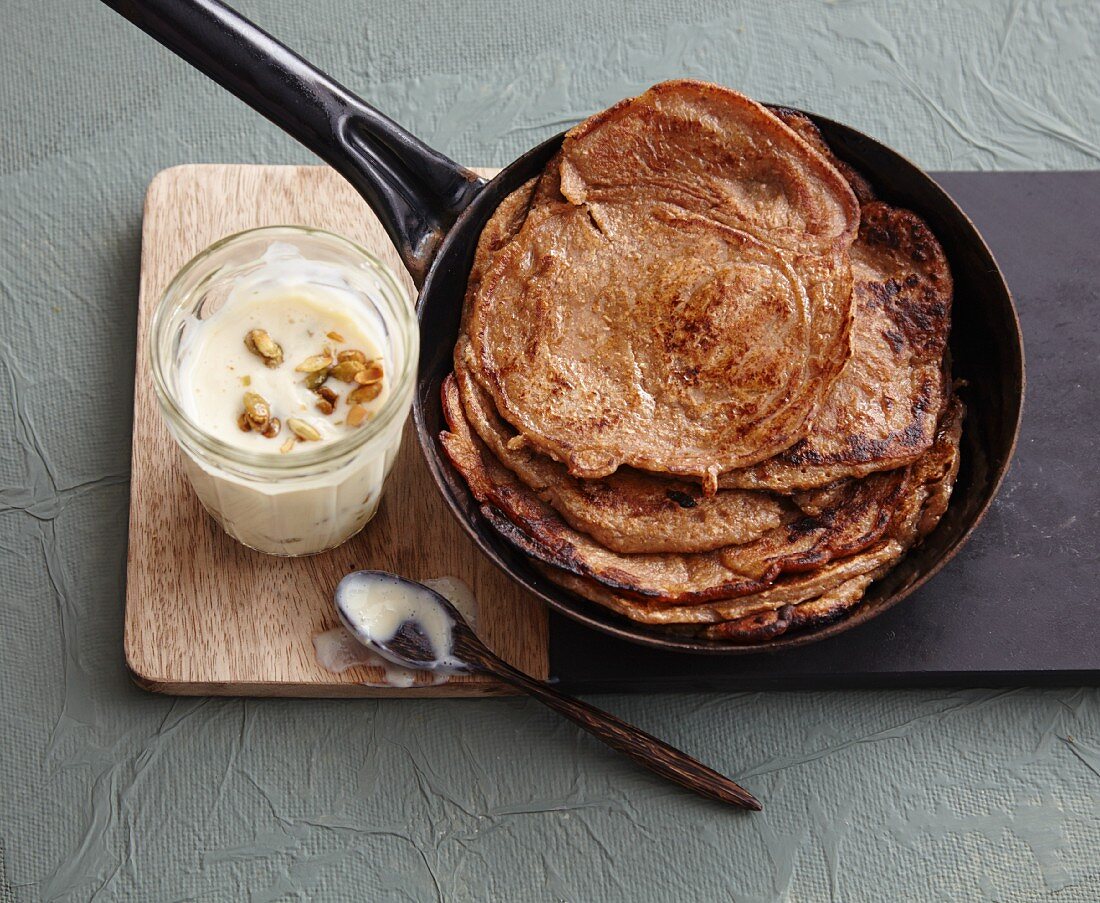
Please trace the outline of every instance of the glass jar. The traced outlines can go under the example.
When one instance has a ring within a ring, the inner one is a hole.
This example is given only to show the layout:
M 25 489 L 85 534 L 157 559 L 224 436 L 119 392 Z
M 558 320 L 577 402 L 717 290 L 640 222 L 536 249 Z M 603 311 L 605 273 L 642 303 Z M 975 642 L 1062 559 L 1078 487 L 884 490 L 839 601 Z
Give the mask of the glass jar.
M 189 479 L 201 503 L 229 535 L 250 548 L 273 555 L 292 556 L 312 554 L 338 546 L 361 530 L 377 511 L 386 478 L 396 458 L 410 408 L 418 361 L 419 331 L 410 297 L 389 267 L 362 248 L 335 234 L 301 227 L 281 226 L 248 230 L 220 240 L 192 259 L 173 279 L 153 312 L 148 348 L 155 389 L 165 421 L 181 451 Z M 180 394 L 179 366 L 185 332 L 222 307 L 238 280 L 250 278 L 269 263 L 273 246 L 283 255 L 298 253 L 307 264 L 307 281 L 319 272 L 338 273 L 342 289 L 350 287 L 356 303 L 364 306 L 355 312 L 370 321 L 384 359 L 389 391 L 371 420 L 354 430 L 316 447 L 295 449 L 294 454 L 262 453 L 229 444 L 203 429 L 189 414 Z

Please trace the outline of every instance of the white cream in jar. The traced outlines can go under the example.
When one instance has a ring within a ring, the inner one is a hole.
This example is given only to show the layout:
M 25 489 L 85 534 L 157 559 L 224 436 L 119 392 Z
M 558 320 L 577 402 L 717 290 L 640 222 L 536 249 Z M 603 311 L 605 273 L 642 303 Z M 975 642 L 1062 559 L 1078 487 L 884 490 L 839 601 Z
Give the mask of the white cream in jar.
M 155 380 L 167 421 L 184 454 L 188 475 L 201 502 L 230 535 L 258 551 L 280 555 L 310 554 L 336 546 L 360 530 L 377 511 L 385 479 L 397 455 L 411 399 L 417 348 L 416 322 L 407 295 L 379 262 L 338 236 L 282 227 L 242 233 L 205 253 L 215 260 L 196 259 L 178 275 L 154 317 L 152 354 Z
M 375 327 L 359 309 L 348 288 L 306 281 L 312 268 L 302 261 L 279 260 L 257 280 L 249 279 L 234 287 L 222 307 L 207 319 L 195 322 L 180 338 L 179 389 L 183 409 L 206 432 L 235 447 L 262 453 L 294 453 L 339 438 L 359 429 L 384 405 L 387 393 L 386 362 Z M 258 396 L 269 406 L 271 418 L 278 421 L 278 431 L 266 436 L 260 429 L 241 429 L 240 416 L 245 410 L 246 396 Z M 279 355 L 277 361 L 249 348 L 248 337 L 263 333 Z M 305 423 L 319 438 L 299 440 L 288 423 Z M 358 373 L 339 379 L 340 366 L 350 369 L 362 363 Z M 311 387 L 310 378 L 329 373 L 319 386 Z M 373 381 L 360 385 L 354 377 L 366 373 Z

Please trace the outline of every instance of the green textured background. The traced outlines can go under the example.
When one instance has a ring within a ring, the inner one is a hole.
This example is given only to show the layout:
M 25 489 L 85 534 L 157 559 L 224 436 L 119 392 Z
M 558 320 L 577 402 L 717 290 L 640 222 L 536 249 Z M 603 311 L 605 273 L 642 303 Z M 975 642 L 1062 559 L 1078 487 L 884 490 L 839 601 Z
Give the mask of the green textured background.
M 696 800 L 647 777 L 525 700 L 336 702 L 167 699 L 141 693 L 127 682 L 121 650 L 135 313 L 142 193 L 157 170 L 182 162 L 309 162 L 311 157 L 268 124 L 93 0 L 2 0 L 0 174 L 3 245 L 0 280 L 0 900 L 670 900 L 1100 899 L 1100 695 L 1097 690 L 777 693 L 603 698 L 604 705 L 745 780 L 768 804 L 763 814 L 746 818 Z M 385 2 L 381 0 L 241 0 L 242 10 L 424 138 L 464 163 L 500 164 L 574 120 L 664 77 L 699 76 L 850 122 L 933 169 L 1095 168 L 1100 154 L 1100 9 L 1088 2 L 627 2 Z

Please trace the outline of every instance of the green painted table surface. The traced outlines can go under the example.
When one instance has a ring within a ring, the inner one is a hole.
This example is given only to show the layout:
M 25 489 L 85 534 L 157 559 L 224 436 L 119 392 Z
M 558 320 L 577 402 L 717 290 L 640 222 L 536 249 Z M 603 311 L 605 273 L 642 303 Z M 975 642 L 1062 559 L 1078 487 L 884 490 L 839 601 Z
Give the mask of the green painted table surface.
M 605 696 L 602 704 L 735 775 L 765 799 L 766 811 L 748 818 L 661 785 L 527 700 L 350 702 L 168 699 L 137 691 L 123 669 L 121 636 L 140 221 L 144 189 L 157 170 L 183 162 L 313 162 L 305 151 L 105 8 L 90 0 L 4 0 L 0 47 L 0 179 L 3 244 L 0 292 L 0 900 L 672 900 L 1100 899 L 1100 695 L 1096 689 Z M 1100 157 L 1100 18 L 1094 1 L 1008 0 L 999 3 L 879 2 L 458 2 L 367 0 L 248 0 L 241 9 L 451 157 L 496 165 L 581 117 L 665 77 L 698 76 L 843 120 L 886 141 L 929 169 L 1095 168 Z

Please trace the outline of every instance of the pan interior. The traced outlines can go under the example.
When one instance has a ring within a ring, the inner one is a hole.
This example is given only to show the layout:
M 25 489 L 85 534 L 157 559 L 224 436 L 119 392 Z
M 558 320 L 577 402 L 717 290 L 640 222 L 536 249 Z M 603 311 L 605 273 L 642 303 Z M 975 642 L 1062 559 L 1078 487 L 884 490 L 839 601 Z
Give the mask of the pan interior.
M 547 582 L 532 565 L 481 518 L 477 503 L 442 451 L 437 436 L 446 427 L 440 400 L 441 384 L 451 369 L 468 274 L 482 227 L 505 196 L 540 172 L 560 145 L 563 135 L 555 136 L 523 155 L 490 182 L 451 229 L 422 288 L 418 304 L 422 350 L 414 410 L 418 439 L 432 474 L 449 507 L 482 551 L 517 582 L 558 611 L 593 628 L 627 640 L 666 649 L 708 654 L 746 654 L 802 645 L 846 630 L 889 608 L 917 588 L 954 555 L 990 505 L 1010 461 L 1019 427 L 1023 394 L 1023 352 L 1018 320 L 1004 279 L 978 231 L 946 193 L 922 170 L 885 146 L 851 128 L 808 113 L 836 155 L 868 177 L 883 201 L 912 210 L 927 222 L 944 247 L 956 282 L 950 350 L 954 375 L 967 382 L 962 394 L 969 411 L 963 435 L 962 464 L 951 504 L 939 526 L 887 576 L 871 585 L 862 604 L 847 617 L 825 627 L 751 646 L 676 637 L 620 617 Z

